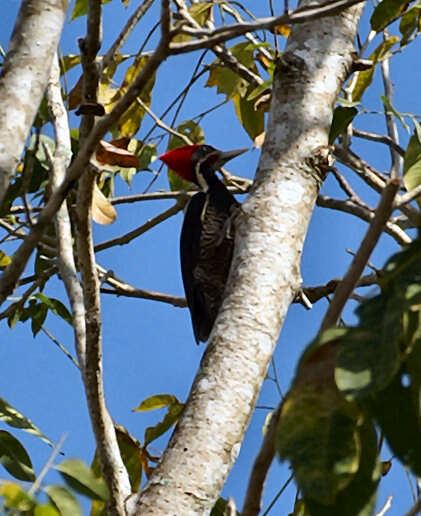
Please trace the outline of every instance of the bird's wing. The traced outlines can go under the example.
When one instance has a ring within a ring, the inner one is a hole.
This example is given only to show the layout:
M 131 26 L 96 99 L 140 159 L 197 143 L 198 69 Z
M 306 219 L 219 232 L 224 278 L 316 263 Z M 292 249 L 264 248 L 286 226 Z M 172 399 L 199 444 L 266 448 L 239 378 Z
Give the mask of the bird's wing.
M 202 191 L 193 196 L 188 205 L 185 215 L 181 234 L 180 245 L 180 254 L 182 275 L 184 287 L 188 305 L 190 310 L 196 342 L 207 340 L 207 336 L 210 330 L 211 322 L 208 315 L 200 284 L 194 274 L 195 269 L 199 263 L 200 257 L 200 242 L 202 226 L 201 217 L 206 201 L 206 194 Z

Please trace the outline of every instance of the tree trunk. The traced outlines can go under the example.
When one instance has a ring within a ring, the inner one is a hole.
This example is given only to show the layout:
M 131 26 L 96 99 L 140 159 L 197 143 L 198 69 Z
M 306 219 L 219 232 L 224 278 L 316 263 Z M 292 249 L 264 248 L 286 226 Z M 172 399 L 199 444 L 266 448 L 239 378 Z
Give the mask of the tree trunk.
M 69 0 L 23 0 L 17 21 L 14 30 L 0 78 L 0 204 L 3 199 L 11 178 L 18 164 L 30 129 L 37 112 L 46 88 L 53 56 L 56 52 L 68 7 Z
M 129 514 L 155 515 L 208 515 L 215 502 L 237 455 L 271 358 L 286 313 L 301 284 L 300 261 L 304 241 L 320 183 L 320 177 L 312 163 L 319 159 L 321 149 L 326 148 L 334 104 L 341 87 L 351 68 L 353 44 L 363 6 L 359 4 L 338 15 L 307 22 L 293 27 L 285 52 L 279 60 L 275 74 L 269 123 L 254 186 L 236 222 L 236 246 L 226 298 L 216 322 L 211 340 L 192 388 L 187 405 L 161 461 L 144 490 L 129 501 L 128 510 Z

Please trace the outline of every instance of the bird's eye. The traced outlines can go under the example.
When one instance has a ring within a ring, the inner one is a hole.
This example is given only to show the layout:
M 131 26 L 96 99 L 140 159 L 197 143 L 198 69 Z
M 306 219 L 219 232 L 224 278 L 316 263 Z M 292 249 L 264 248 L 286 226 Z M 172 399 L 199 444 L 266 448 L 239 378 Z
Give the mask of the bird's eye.
M 209 154 L 211 153 L 215 150 L 212 146 L 206 145 L 202 145 L 200 148 L 201 155 L 204 157 Z

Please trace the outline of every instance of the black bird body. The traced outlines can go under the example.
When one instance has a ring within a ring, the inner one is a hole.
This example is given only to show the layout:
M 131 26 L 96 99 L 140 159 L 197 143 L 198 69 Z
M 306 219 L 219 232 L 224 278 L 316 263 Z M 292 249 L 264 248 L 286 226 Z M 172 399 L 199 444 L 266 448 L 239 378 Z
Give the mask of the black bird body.
M 185 147 L 193 148 L 189 159 L 191 163 L 191 178 L 202 190 L 194 195 L 188 204 L 185 215 L 180 240 L 180 254 L 182 275 L 186 297 L 191 316 L 196 342 L 208 340 L 211 331 L 222 302 L 232 258 L 234 242 L 234 227 L 231 223 L 233 216 L 240 205 L 216 175 L 215 170 L 219 168 L 229 159 L 238 155 L 241 151 L 233 151 L 229 153 L 222 153 L 207 145 Z M 185 171 L 186 166 L 184 163 L 183 174 L 174 167 L 179 163 L 171 162 L 168 155 L 177 151 L 177 149 L 162 156 L 161 159 L 187 180 L 188 175 Z
M 213 177 L 208 191 L 195 194 L 187 207 L 181 234 L 180 247 L 181 268 L 185 292 L 191 315 L 194 333 L 197 342 L 207 340 L 221 305 L 232 258 L 234 240 L 233 227 L 230 228 L 230 219 L 239 204 L 212 171 Z

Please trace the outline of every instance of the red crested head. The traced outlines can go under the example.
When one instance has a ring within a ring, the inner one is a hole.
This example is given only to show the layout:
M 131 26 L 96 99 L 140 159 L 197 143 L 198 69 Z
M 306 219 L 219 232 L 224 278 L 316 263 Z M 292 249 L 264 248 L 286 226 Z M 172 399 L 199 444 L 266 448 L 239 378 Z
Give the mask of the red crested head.
M 218 150 L 211 146 L 203 144 L 197 144 L 180 147 L 169 151 L 158 157 L 172 170 L 173 170 L 182 178 L 190 182 L 194 182 L 199 186 L 203 187 L 203 183 L 196 176 L 196 169 L 198 164 L 208 170 L 218 170 L 228 161 L 245 152 L 248 149 L 241 149 L 224 152 Z
M 189 145 L 181 147 L 168 151 L 160 156 L 159 159 L 165 163 L 169 168 L 173 170 L 182 178 L 190 182 L 195 182 L 195 178 L 194 169 L 195 161 L 192 155 L 196 149 L 201 145 L 196 144 L 194 145 Z

